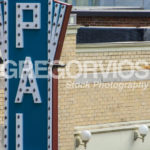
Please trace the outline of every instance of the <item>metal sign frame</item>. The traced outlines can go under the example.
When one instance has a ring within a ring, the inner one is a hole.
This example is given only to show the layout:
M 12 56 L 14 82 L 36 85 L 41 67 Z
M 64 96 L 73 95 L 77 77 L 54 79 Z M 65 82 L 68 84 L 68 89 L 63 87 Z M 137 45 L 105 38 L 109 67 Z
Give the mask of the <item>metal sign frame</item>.
M 48 30 L 47 32 L 48 34 L 47 40 L 48 46 L 47 54 L 48 58 L 48 73 L 58 74 L 57 69 L 52 67 L 51 62 L 55 60 L 59 60 L 61 53 L 65 36 L 69 18 L 72 6 L 65 3 L 59 2 L 60 1 L 47 0 L 48 8 L 48 26 L 47 24 Z M 9 38 L 10 40 L 9 33 L 9 17 L 11 16 L 11 12 L 9 12 L 9 4 L 11 0 L 5 0 L 1 3 L 0 12 L 0 48 L 2 52 L 3 60 L 5 64 L 5 111 L 4 140 L 4 144 L 5 150 L 14 150 L 9 146 L 10 138 L 9 130 L 11 130 L 9 126 L 9 109 L 10 103 L 9 90 L 11 90 L 9 87 L 9 79 L 6 77 L 9 73 L 9 66 L 7 62 L 9 59 Z M 47 91 L 48 95 L 47 104 L 48 102 L 47 109 L 47 150 L 58 150 L 58 79 L 52 79 L 49 75 L 48 82 L 48 86 Z M 16 3 L 16 11 L 17 9 L 16 16 L 16 48 L 24 48 L 23 37 L 23 29 L 40 29 L 40 23 L 38 19 L 40 15 L 39 9 L 37 10 L 41 4 L 28 3 L 23 2 L 19 3 Z M 16 134 L 16 150 L 23 150 L 23 119 L 24 117 L 22 113 L 16 113 L 16 128 L 15 126 Z M 32 8 L 34 16 L 33 23 L 27 22 L 25 23 L 21 22 L 22 10 L 28 10 Z M 20 81 L 19 87 L 22 87 L 24 90 L 21 89 L 17 94 L 19 98 L 15 102 L 16 104 L 22 102 L 22 96 L 19 96 L 21 91 L 25 91 L 28 93 L 32 92 L 30 88 L 23 88 L 26 86 Z M 41 103 L 40 97 L 39 99 L 34 98 L 34 103 Z M 26 57 L 27 61 L 31 61 L 30 57 Z M 37 87 L 36 83 L 33 87 Z M 28 65 L 25 66 L 28 68 Z

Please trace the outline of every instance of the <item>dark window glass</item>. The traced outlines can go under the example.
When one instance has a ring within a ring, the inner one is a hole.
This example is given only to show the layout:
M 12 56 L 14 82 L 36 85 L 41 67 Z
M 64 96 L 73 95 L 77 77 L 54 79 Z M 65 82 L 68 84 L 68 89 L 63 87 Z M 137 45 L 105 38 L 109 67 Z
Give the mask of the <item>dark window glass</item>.
M 83 27 L 79 29 L 78 28 L 77 38 L 77 42 L 78 44 L 85 43 L 101 43 L 118 42 L 127 42 L 144 41 L 150 41 L 150 28 L 117 28 L 101 28 L 87 27 Z

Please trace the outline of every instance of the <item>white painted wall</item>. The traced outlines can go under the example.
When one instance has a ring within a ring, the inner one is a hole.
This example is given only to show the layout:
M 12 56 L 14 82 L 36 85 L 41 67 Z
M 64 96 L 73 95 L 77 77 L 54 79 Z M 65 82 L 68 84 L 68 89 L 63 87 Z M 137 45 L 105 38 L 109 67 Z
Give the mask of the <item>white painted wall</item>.
M 138 130 L 141 125 L 146 124 L 150 129 L 150 120 L 146 120 L 148 121 L 136 121 L 132 122 L 116 123 L 107 124 L 97 125 L 88 126 L 76 127 L 75 130 L 75 140 L 77 136 L 79 138 L 80 133 L 84 130 L 88 130 L 91 131 L 92 135 L 92 137 L 88 144 L 87 145 L 87 149 L 85 150 L 150 150 L 150 130 L 149 132 L 145 139 L 144 143 L 143 144 L 141 139 L 136 139 L 138 140 L 134 141 L 134 132 Z M 84 150 L 84 149 L 83 145 L 79 145 L 81 146 L 75 148 L 75 150 Z
M 143 143 L 141 142 L 143 141 L 139 139 L 136 141 L 133 140 L 133 130 L 130 130 L 126 131 L 122 131 L 107 133 L 93 134 L 92 137 L 91 141 L 89 142 L 87 146 L 87 150 L 149 150 L 150 148 L 150 132 L 148 135 L 145 139 L 145 142 Z

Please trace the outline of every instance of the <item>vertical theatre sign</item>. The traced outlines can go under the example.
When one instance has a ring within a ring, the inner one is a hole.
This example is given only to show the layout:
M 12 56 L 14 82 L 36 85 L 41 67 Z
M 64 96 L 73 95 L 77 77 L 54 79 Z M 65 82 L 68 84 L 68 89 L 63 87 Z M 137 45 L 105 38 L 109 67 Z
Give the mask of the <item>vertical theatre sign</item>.
M 57 116 L 53 113 L 56 107 L 52 107 L 56 97 L 58 96 L 53 95 L 56 85 L 54 85 L 54 80 L 51 76 L 53 69 L 53 65 L 49 65 L 55 60 L 59 60 L 69 17 L 71 10 L 71 5 L 51 0 L 6 0 L 0 1 L 1 5 L 0 10 L 0 46 L 5 64 L 5 76 L 6 74 L 5 83 L 5 126 L 4 137 L 5 141 L 4 144 L 5 150 L 58 150 L 57 127 Z M 48 78 L 37 78 L 35 71 L 35 61 L 42 61 L 47 60 L 46 66 L 47 70 L 46 73 Z M 20 61 L 23 61 L 22 69 L 16 72 L 17 74 L 12 77 L 11 72 L 20 65 Z

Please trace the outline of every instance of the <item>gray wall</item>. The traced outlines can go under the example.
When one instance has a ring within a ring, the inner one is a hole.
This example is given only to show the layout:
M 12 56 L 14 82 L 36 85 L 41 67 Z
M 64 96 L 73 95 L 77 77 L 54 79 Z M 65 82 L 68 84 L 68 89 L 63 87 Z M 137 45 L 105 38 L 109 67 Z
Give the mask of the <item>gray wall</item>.
M 143 1 L 145 0 L 115 0 L 116 7 L 117 6 L 130 6 L 133 7 L 131 6 L 139 7 L 143 7 Z M 107 1 L 108 0 L 106 0 L 106 1 Z
M 150 9 L 150 0 L 144 0 L 144 8 L 146 9 Z
M 148 1 L 149 3 L 150 0 L 100 0 L 100 5 L 103 6 L 128 6 L 133 7 L 131 6 L 136 7 L 143 7 L 144 3 L 144 1 Z
M 92 4 L 98 6 L 123 6 L 121 7 L 125 6 L 126 8 L 126 6 L 133 7 L 139 7 L 147 9 L 150 9 L 150 0 L 90 0 L 94 3 Z M 74 0 L 75 1 L 77 6 L 88 6 L 88 0 Z M 69 0 L 67 1 L 70 3 L 72 3 L 73 0 Z M 64 1 L 66 0 L 61 0 Z

